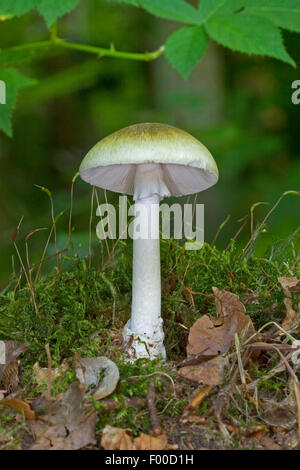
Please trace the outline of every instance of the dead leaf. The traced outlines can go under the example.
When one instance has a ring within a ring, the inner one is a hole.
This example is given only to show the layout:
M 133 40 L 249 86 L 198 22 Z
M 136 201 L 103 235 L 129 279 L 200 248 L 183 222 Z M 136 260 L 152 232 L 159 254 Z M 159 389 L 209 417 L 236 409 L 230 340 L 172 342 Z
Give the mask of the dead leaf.
M 200 364 L 183 367 L 179 370 L 179 374 L 185 378 L 193 381 L 199 384 L 214 386 L 222 383 L 224 378 L 224 367 L 228 364 L 228 360 L 220 356 L 214 358 Z
M 287 403 L 280 403 L 273 401 L 267 400 L 264 405 L 264 411 L 262 415 L 262 418 L 268 425 L 280 427 L 286 429 L 290 429 L 294 426 L 297 421 L 297 418 L 294 412 L 291 408 L 287 406 Z
M 26 402 L 20 399 L 14 398 L 9 399 L 1 400 L 0 405 L 9 407 L 10 408 L 15 410 L 24 415 L 27 420 L 34 420 L 36 419 L 35 412 L 31 409 L 29 404 Z
M 129 434 L 132 431 L 129 429 L 125 429 L 109 426 L 111 425 L 106 425 L 102 431 L 101 446 L 106 450 L 132 450 L 133 445 L 132 440 Z
M 140 436 L 134 439 L 134 446 L 136 450 L 166 450 L 169 448 L 168 443 L 167 436 L 164 434 L 155 437 L 150 435 L 148 435 L 141 433 Z
M 94 358 L 87 358 L 77 359 L 75 365 L 76 375 L 86 395 L 93 395 L 94 400 L 99 400 L 111 394 L 115 389 L 119 380 L 119 370 L 115 363 L 106 357 L 96 357 Z M 103 379 L 99 382 L 100 373 L 104 373 Z
M 280 283 L 283 289 L 284 293 L 286 297 L 291 297 L 291 293 L 300 293 L 300 280 L 296 277 L 279 277 L 278 280 Z
M 213 320 L 206 315 L 199 318 L 190 329 L 188 341 L 187 352 L 188 356 L 203 353 L 203 356 L 208 355 L 214 355 L 223 354 L 227 351 L 234 339 L 234 334 L 238 333 L 240 337 L 247 337 L 254 333 L 254 328 L 250 317 L 245 314 L 245 307 L 239 299 L 237 295 L 231 293 L 224 290 L 220 290 L 215 287 L 213 289 L 215 297 L 218 319 L 217 327 Z
M 18 390 L 20 380 L 19 373 L 19 363 L 16 359 L 30 347 L 27 343 L 18 343 L 15 341 L 9 340 L 7 341 L 3 341 L 5 349 L 5 359 L 4 364 L 0 363 L 0 388 L 2 388 L 8 393 L 12 393 Z
M 51 382 L 60 376 L 64 371 L 60 368 L 52 368 L 51 370 L 51 374 L 49 374 L 49 368 L 44 368 L 40 367 L 38 362 L 33 365 L 33 370 L 34 376 L 38 385 L 47 384 L 48 384 L 49 380 L 49 378 Z
M 298 313 L 293 309 L 293 302 L 291 298 L 286 298 L 284 299 L 284 303 L 286 310 L 286 315 L 282 322 L 282 327 L 287 331 L 291 330 L 294 324 L 295 326 L 297 319 L 297 317 Z
M 293 306 L 293 302 L 292 293 L 300 293 L 300 281 L 295 277 L 279 277 L 278 280 L 282 287 L 285 296 L 284 303 L 286 310 L 286 315 L 282 322 L 282 326 L 285 330 L 289 331 L 293 327 L 297 326 L 297 320 L 298 312 L 294 310 Z M 298 307 L 300 312 L 300 301 Z
M 30 426 L 31 430 L 36 438 L 36 442 L 30 447 L 30 450 L 78 450 L 96 444 L 95 433 L 95 426 L 98 418 L 96 412 L 94 414 L 85 419 L 70 433 L 67 427 L 63 424 L 49 425 L 42 422 L 33 422 Z
M 75 381 L 60 397 L 56 397 L 56 401 L 52 405 L 50 415 L 45 422 L 32 423 L 30 427 L 36 439 L 35 443 L 31 446 L 30 450 L 76 450 L 96 445 L 95 434 L 95 427 L 98 417 L 96 412 L 89 416 L 86 415 L 83 399 L 83 395 L 79 383 Z

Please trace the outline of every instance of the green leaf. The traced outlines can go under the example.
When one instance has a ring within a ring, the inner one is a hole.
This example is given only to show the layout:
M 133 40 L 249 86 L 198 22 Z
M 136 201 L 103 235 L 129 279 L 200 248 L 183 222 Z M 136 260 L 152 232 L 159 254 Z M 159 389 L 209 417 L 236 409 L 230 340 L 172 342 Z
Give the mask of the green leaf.
M 194 8 L 183 0 L 138 0 L 139 5 L 150 13 L 161 18 L 162 18 L 189 24 L 201 24 L 199 16 L 199 12 Z
M 44 18 L 48 27 L 51 27 L 54 22 L 59 18 L 67 13 L 71 11 L 76 7 L 80 0 L 39 0 L 38 9 L 40 13 Z
M 6 93 L 6 104 L 0 104 L 0 129 L 4 131 L 8 136 L 12 136 L 12 129 L 11 120 L 13 111 L 15 107 L 16 102 L 19 90 L 26 87 L 34 85 L 36 81 L 30 78 L 24 76 L 17 70 L 13 68 L 0 68 L 0 79 L 5 83 Z
M 247 0 L 247 12 L 268 18 L 278 26 L 291 31 L 300 32 L 300 0 Z
M 273 23 L 265 18 L 250 15 L 242 14 L 224 15 L 217 15 L 210 19 L 206 24 L 206 29 L 210 37 L 220 44 L 233 50 L 249 54 L 263 55 L 273 57 L 295 66 L 295 62 L 289 55 L 284 46 L 280 31 Z
M 206 22 L 225 2 L 225 0 L 200 0 L 200 4 L 198 10 L 201 18 L 203 22 Z
M 135 6 L 139 6 L 139 0 L 105 0 L 108 1 L 110 3 L 124 3 Z
M 247 6 L 249 0 L 226 0 L 225 2 L 217 11 L 218 16 L 222 14 L 226 14 L 236 13 L 244 11 L 246 6 Z
M 203 55 L 207 45 L 208 39 L 203 27 L 195 26 L 186 26 L 179 29 L 172 34 L 167 40 L 165 53 L 167 58 L 171 65 L 177 69 L 182 74 L 184 78 L 188 77 L 191 71 L 200 60 Z
M 0 0 L 0 13 L 3 14 L 9 14 L 13 16 L 20 16 L 24 14 L 37 7 L 37 6 L 40 1 L 41 0 Z

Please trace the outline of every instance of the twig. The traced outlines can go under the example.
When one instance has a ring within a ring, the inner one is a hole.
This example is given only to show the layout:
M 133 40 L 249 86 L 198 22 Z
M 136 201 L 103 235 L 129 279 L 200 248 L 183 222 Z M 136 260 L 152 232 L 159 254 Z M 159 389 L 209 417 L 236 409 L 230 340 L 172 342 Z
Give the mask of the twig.
M 48 394 L 47 392 L 48 398 L 48 425 L 50 425 L 51 415 L 51 404 L 52 406 L 51 399 L 52 377 L 52 361 L 49 344 L 46 344 L 45 348 L 47 356 L 48 362 Z

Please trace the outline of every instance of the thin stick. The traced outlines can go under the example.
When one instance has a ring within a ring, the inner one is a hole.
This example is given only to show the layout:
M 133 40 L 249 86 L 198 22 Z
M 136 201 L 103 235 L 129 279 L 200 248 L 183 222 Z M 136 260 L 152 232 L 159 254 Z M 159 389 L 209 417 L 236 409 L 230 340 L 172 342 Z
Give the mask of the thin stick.
M 93 204 L 95 191 L 95 187 L 93 186 L 92 190 L 91 201 L 91 207 L 89 223 L 89 260 L 88 265 L 89 269 L 91 267 L 92 253 L 92 231 L 93 213 Z
M 45 347 L 46 352 L 48 361 L 48 389 L 47 393 L 48 397 L 48 425 L 50 425 L 51 415 L 51 404 L 52 406 L 51 399 L 52 379 L 52 361 L 49 344 L 46 344 Z
M 73 206 L 74 186 L 75 182 L 79 175 L 79 173 L 77 172 L 72 179 L 70 195 L 70 210 L 69 214 L 68 233 L 69 233 L 68 244 L 71 246 L 72 256 L 74 256 L 74 248 L 72 240 L 72 224 Z
M 220 233 L 229 220 L 231 216 L 229 215 L 228 215 L 225 220 L 221 223 L 212 241 L 211 246 L 212 247 L 214 246 L 218 238 Z

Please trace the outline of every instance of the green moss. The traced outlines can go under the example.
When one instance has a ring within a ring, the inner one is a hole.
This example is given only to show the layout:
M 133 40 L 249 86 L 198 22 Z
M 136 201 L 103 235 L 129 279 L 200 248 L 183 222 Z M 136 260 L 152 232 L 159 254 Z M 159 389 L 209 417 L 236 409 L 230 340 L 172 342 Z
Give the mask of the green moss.
M 59 364 L 64 358 L 72 356 L 75 352 L 82 356 L 110 355 L 113 347 L 110 334 L 112 328 L 121 328 L 130 315 L 131 289 L 131 251 L 124 242 L 116 256 L 114 268 L 109 267 L 103 272 L 88 268 L 84 260 L 73 261 L 73 266 L 58 276 L 56 269 L 44 276 L 33 285 L 38 307 L 39 317 L 35 313 L 28 286 L 16 283 L 0 296 L 0 339 L 11 339 L 29 342 L 30 348 L 23 360 L 23 365 L 29 365 L 39 361 L 42 366 L 47 364 L 45 345 L 49 343 L 54 364 Z M 232 242 L 230 250 L 221 251 L 207 244 L 199 251 L 187 251 L 175 241 L 162 240 L 161 247 L 163 294 L 162 311 L 166 336 L 165 342 L 169 359 L 176 359 L 185 354 L 188 330 L 197 318 L 204 314 L 215 315 L 215 306 L 212 291 L 213 286 L 236 293 L 246 302 L 247 311 L 257 328 L 271 320 L 280 321 L 284 314 L 282 290 L 276 285 L 278 276 L 292 272 L 293 254 L 285 254 L 284 260 L 279 257 L 257 258 L 253 256 L 247 259 L 239 248 Z M 252 294 L 256 296 L 255 302 L 247 303 L 247 297 Z M 299 266 L 295 265 L 294 273 L 298 274 Z M 120 358 L 121 352 L 115 351 Z

